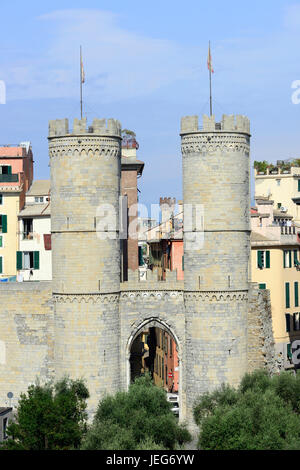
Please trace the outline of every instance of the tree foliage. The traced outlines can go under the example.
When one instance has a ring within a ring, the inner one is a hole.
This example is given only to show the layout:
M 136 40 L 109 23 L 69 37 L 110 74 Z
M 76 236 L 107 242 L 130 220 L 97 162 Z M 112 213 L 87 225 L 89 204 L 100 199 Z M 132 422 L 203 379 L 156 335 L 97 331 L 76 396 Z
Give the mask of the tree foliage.
M 89 392 L 82 380 L 72 380 L 66 377 L 54 384 L 50 383 L 43 385 L 38 384 L 29 386 L 26 394 L 21 394 L 17 409 L 16 418 L 8 427 L 7 432 L 9 438 L 3 445 L 3 449 L 30 450 L 51 450 L 79 448 L 82 436 L 86 430 L 86 422 L 87 418 L 86 407 L 86 401 L 89 396 Z
M 284 372 L 279 375 L 271 377 L 264 371 L 259 370 L 251 374 L 246 374 L 242 380 L 240 386 L 237 390 L 225 385 L 212 393 L 207 393 L 199 398 L 194 408 L 194 418 L 200 429 L 198 448 L 208 450 L 277 450 L 300 449 L 300 374 L 294 375 L 288 372 Z
M 92 425 L 88 431 L 81 448 L 87 450 L 138 450 L 173 449 L 190 440 L 191 436 L 184 426 L 179 425 L 176 418 L 171 411 L 171 405 L 167 400 L 165 391 L 152 384 L 151 377 L 147 375 L 136 379 L 134 383 L 130 385 L 128 392 L 119 392 L 112 396 L 107 396 L 100 402 Z

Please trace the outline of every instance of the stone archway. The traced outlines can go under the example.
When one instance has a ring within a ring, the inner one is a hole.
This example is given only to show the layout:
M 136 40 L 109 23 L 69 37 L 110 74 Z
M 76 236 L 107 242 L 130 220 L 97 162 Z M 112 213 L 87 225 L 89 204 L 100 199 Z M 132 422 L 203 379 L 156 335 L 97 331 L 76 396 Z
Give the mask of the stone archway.
M 143 331 L 153 328 L 157 328 L 168 334 L 173 340 L 176 344 L 176 347 L 178 359 L 178 373 L 179 377 L 178 384 L 178 394 L 180 406 L 179 415 L 179 420 L 182 421 L 185 416 L 185 404 L 183 399 L 182 388 L 183 381 L 182 358 L 182 346 L 177 335 L 174 331 L 172 327 L 162 320 L 157 317 L 152 317 L 144 320 L 132 330 L 132 331 L 126 345 L 126 351 L 125 355 L 126 361 L 126 390 L 129 387 L 131 380 L 132 373 L 130 359 L 133 345 L 134 345 L 136 340 Z

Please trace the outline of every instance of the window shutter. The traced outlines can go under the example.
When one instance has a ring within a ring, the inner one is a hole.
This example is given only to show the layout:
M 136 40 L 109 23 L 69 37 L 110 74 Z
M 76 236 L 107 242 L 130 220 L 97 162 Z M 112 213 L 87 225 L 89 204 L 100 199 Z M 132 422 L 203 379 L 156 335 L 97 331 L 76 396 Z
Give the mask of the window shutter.
M 23 268 L 22 263 L 22 253 L 21 251 L 17 251 L 17 270 L 21 270 Z
M 293 251 L 289 250 L 289 267 L 292 267 L 292 252 Z
M 12 168 L 13 167 L 9 166 L 7 168 L 7 174 L 11 175 L 12 173 Z
M 184 254 L 182 257 L 182 271 L 184 271 Z
M 298 179 L 298 192 L 300 192 L 300 179 Z
M 259 289 L 264 290 L 266 289 L 266 284 L 264 283 L 260 284 L 259 285 Z
M 266 251 L 266 268 L 270 268 L 270 251 Z
M 2 275 L 3 271 L 3 259 L 1 255 L 0 260 L 0 272 Z
M 259 250 L 257 253 L 257 264 L 258 268 L 263 268 L 263 252 Z
M 2 215 L 2 233 L 7 233 L 7 215 Z
M 34 251 L 34 269 L 39 269 L 39 251 Z
M 290 296 L 289 283 L 285 283 L 285 288 L 286 304 L 286 308 L 290 308 Z
M 287 251 L 283 250 L 283 267 L 286 268 L 286 252 Z
M 297 264 L 298 258 L 298 250 L 293 250 L 294 252 L 294 266 L 298 265 Z
M 286 314 L 285 316 L 286 320 L 286 332 L 290 332 L 290 314 Z
M 295 307 L 298 307 L 299 306 L 298 291 L 298 282 L 294 282 L 294 289 L 295 303 Z
M 3 238 L 4 237 L 0 236 L 0 247 L 4 246 L 3 245 Z
M 287 345 L 287 356 L 290 360 L 292 357 L 291 343 L 290 343 L 288 344 Z

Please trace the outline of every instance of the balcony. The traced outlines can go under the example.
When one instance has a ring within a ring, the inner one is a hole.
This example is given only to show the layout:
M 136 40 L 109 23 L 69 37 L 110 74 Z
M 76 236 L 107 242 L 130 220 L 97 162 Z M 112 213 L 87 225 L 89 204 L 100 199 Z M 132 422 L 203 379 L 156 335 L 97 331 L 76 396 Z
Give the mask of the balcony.
M 19 174 L 0 174 L 0 183 L 15 183 L 19 181 Z
M 281 229 L 281 235 L 296 235 L 296 227 L 294 226 L 282 226 Z

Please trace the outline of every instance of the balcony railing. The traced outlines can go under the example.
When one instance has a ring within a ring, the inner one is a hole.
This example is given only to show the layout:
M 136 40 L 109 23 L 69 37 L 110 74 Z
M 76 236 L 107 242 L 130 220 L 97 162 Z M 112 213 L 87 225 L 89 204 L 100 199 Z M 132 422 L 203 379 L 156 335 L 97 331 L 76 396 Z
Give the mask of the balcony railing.
M 18 182 L 19 180 L 19 174 L 0 174 L 0 183 L 5 183 Z
M 282 226 L 281 229 L 281 235 L 296 235 L 296 227 L 294 226 L 289 226 L 291 227 L 286 226 Z

